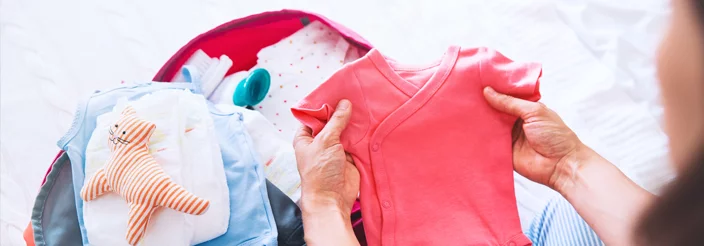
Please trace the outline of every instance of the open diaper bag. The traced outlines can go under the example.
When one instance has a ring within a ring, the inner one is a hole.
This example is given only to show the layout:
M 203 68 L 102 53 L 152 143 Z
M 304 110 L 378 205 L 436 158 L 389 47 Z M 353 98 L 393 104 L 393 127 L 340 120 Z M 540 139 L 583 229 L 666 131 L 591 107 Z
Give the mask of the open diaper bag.
M 24 237 L 27 245 L 305 245 L 301 215 L 297 202 L 300 197 L 300 182 L 290 141 L 296 122 L 288 109 L 345 64 L 365 55 L 372 47 L 368 42 L 352 31 L 317 14 L 294 10 L 282 10 L 261 13 L 230 21 L 194 38 L 173 55 L 149 82 L 115 84 L 116 88 L 88 95 L 78 107 L 72 127 L 58 143 L 61 149 L 50 166 L 39 190 Z M 269 88 L 256 102 L 243 107 L 235 106 L 233 94 L 241 82 L 259 74 L 258 69 L 265 70 Z M 352 223 L 360 243 L 366 244 L 359 203 L 352 210 Z M 319 82 L 306 85 L 311 79 Z M 137 165 L 131 169 L 122 165 Z

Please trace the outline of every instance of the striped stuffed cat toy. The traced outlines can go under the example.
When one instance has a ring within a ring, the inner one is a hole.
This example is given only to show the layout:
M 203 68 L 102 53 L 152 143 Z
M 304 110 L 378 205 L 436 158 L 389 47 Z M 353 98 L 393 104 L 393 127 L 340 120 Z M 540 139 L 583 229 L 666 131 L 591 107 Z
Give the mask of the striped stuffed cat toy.
M 142 239 L 151 216 L 158 207 L 166 207 L 189 214 L 198 215 L 205 213 L 209 206 L 209 201 L 195 196 L 173 181 L 149 153 L 148 144 L 151 136 L 156 127 L 155 124 L 137 118 L 134 109 L 128 105 L 123 111 L 118 121 L 109 127 L 109 146 L 112 153 L 104 167 L 97 171 L 83 187 L 81 191 L 81 198 L 87 202 L 92 200 L 109 191 L 119 194 L 126 200 L 129 206 L 128 223 L 126 238 L 130 245 L 135 245 Z

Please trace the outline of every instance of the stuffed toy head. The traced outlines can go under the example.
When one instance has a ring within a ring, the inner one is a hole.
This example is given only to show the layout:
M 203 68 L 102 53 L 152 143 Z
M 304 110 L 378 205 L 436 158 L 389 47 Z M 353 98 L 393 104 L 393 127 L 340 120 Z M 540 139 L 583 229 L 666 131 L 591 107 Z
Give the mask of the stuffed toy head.
M 189 214 L 198 215 L 205 213 L 209 206 L 209 201 L 196 196 L 174 182 L 149 153 L 148 147 L 149 139 L 156 128 L 155 124 L 138 118 L 133 108 L 128 106 L 121 114 L 119 119 L 109 129 L 109 144 L 112 154 L 105 166 L 97 171 L 83 187 L 81 191 L 81 196 L 84 201 L 88 202 L 107 192 L 114 192 L 122 196 L 129 205 L 128 225 L 126 238 L 129 244 L 134 245 L 142 239 L 151 216 L 158 207 L 165 207 Z
M 122 111 L 121 116 L 115 123 L 109 127 L 109 134 L 108 138 L 110 150 L 114 152 L 117 149 L 122 147 L 147 145 L 156 125 L 150 122 L 137 118 L 135 110 L 130 105 Z

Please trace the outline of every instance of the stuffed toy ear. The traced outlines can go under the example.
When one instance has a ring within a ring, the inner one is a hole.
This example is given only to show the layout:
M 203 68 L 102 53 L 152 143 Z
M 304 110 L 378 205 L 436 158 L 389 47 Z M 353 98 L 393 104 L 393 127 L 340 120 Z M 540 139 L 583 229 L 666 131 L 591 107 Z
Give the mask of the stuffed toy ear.
M 136 112 L 132 106 L 127 106 L 122 112 L 121 114 L 126 116 L 133 115 L 136 113 Z

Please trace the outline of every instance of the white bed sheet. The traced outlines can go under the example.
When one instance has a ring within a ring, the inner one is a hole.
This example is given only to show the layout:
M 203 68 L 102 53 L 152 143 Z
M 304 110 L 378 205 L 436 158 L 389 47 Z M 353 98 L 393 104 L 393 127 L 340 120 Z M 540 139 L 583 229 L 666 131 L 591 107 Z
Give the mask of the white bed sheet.
M 497 0 L 447 1 L 367 0 L 330 3 L 324 0 L 292 1 L 170 0 L 139 1 L 21 0 L 0 0 L 0 245 L 23 245 L 22 232 L 29 219 L 34 198 L 47 168 L 58 149 L 54 143 L 70 126 L 75 106 L 79 99 L 97 89 L 109 87 L 123 80 L 149 80 L 176 50 L 196 35 L 229 20 L 259 12 L 284 8 L 304 9 L 320 13 L 355 30 L 385 53 L 401 61 L 422 63 L 437 59 L 449 44 L 492 47 L 517 60 L 543 62 L 545 75 L 542 81 L 543 102 L 558 112 L 584 141 L 623 169 L 640 184 L 656 192 L 671 176 L 666 164 L 667 142 L 659 120 L 662 111 L 657 100 L 658 93 L 653 62 L 656 46 L 669 13 L 667 0 Z M 524 227 L 554 193 L 516 175 L 519 210 Z

